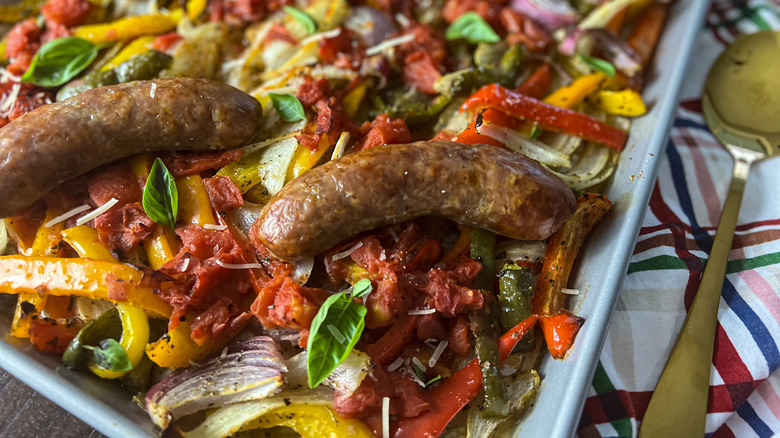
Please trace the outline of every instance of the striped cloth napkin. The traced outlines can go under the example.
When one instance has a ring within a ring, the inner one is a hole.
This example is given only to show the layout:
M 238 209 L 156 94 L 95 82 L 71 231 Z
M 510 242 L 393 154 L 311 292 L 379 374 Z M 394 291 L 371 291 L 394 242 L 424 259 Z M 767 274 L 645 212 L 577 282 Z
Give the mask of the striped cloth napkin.
M 578 429 L 579 436 L 632 437 L 637 435 L 638 427 L 697 288 L 702 270 L 711 248 L 731 175 L 732 159 L 707 129 L 700 108 L 701 89 L 709 68 L 723 49 L 741 35 L 769 29 L 780 30 L 780 0 L 714 0 L 700 35 L 683 89 L 682 99 L 633 255 Z M 780 257 L 780 157 L 755 164 L 748 181 L 722 293 L 710 382 L 710 394 L 706 427 L 707 437 L 768 437 L 780 434 Z

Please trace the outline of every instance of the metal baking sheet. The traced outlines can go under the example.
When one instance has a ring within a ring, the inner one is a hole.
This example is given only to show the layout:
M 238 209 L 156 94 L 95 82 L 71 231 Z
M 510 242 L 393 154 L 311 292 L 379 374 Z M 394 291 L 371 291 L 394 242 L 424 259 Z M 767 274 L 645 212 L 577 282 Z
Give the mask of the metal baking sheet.
M 573 349 L 564 362 L 545 357 L 539 370 L 543 378 L 542 386 L 534 406 L 514 434 L 518 437 L 567 437 L 574 434 L 598 359 L 613 310 L 645 212 L 678 98 L 682 80 L 704 16 L 709 4 L 708 0 L 676 1 L 659 45 L 644 95 L 650 107 L 649 113 L 636 121 L 615 175 L 607 187 L 606 195 L 616 203 L 613 211 L 595 231 L 586 244 L 572 286 L 584 291 L 569 304 L 586 320 Z M 157 437 L 158 432 L 142 409 L 132 402 L 132 394 L 110 383 L 84 373 L 73 372 L 61 366 L 58 357 L 37 352 L 25 341 L 18 341 L 8 335 L 16 296 L 0 296 L 0 366 L 10 373 L 104 434 L 111 437 Z

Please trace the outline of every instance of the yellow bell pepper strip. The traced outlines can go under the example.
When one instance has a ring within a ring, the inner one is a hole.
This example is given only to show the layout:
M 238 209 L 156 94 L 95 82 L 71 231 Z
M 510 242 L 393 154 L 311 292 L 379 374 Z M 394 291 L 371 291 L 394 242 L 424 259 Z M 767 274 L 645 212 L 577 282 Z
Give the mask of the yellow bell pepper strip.
M 126 302 L 131 305 L 142 308 L 154 316 L 169 318 L 172 312 L 171 306 L 154 293 L 153 289 L 142 284 L 143 271 L 131 265 L 126 264 L 75 258 L 31 257 L 14 255 L 0 257 L 0 292 L 13 294 L 23 292 L 60 296 L 82 296 L 94 299 L 105 299 L 116 302 Z M 123 295 L 111 297 L 111 288 L 121 284 Z
M 591 230 L 608 212 L 613 205 L 604 195 L 588 193 L 579 197 L 577 207 L 574 213 L 555 234 L 549 237 L 543 267 L 532 298 L 532 312 L 541 318 L 557 314 L 563 307 L 566 295 L 560 290 L 567 286 L 569 276 L 582 244 Z
M 631 117 L 635 117 L 643 115 L 648 111 L 639 93 L 630 89 L 619 91 L 601 90 L 589 99 L 594 105 L 607 113 L 607 114 Z
M 303 438 L 336 437 L 370 438 L 374 435 L 364 423 L 356 419 L 346 419 L 342 417 L 329 406 L 312 404 L 300 405 L 294 405 L 279 407 L 264 414 L 246 426 L 241 430 L 263 429 L 281 426 L 288 427 L 292 429 Z
M 188 18 L 193 21 L 200 17 L 206 9 L 208 2 L 207 0 L 188 0 L 185 6 L 187 13 Z
M 328 135 L 322 135 L 317 150 L 313 151 L 301 144 L 298 145 L 293 158 L 292 164 L 289 168 L 287 176 L 287 181 L 290 181 L 313 167 L 322 157 L 329 148 L 331 143 Z
M 47 209 L 43 222 L 39 228 L 31 246 L 28 250 L 30 255 L 35 256 L 55 256 L 59 255 L 62 247 L 62 239 L 60 233 L 65 226 L 62 222 L 49 227 L 44 226 L 50 221 L 63 212 L 55 209 Z M 17 304 L 11 328 L 11 334 L 16 337 L 23 338 L 29 337 L 30 323 L 31 320 L 37 318 L 44 309 L 47 301 L 46 296 L 35 293 L 30 293 L 20 292 L 18 298 Z
M 347 93 L 342 100 L 342 107 L 347 114 L 352 118 L 355 117 L 365 96 L 368 86 L 368 82 L 362 82 Z
M 145 53 L 150 50 L 152 42 L 155 40 L 155 36 L 142 36 L 135 39 L 128 44 L 113 58 L 104 65 L 100 70 L 104 72 L 115 68 L 124 62 L 135 56 Z
M 567 86 L 563 86 L 552 93 L 545 98 L 544 102 L 561 108 L 570 109 L 596 91 L 607 78 L 603 73 L 593 73 L 591 74 L 579 77 Z
M 0 22 L 8 24 L 15 24 L 27 18 L 33 17 L 39 12 L 40 8 L 47 0 L 23 0 L 10 5 L 0 5 Z
M 208 224 L 216 224 L 212 209 L 211 202 L 202 179 L 199 175 L 191 175 L 184 177 L 176 178 L 176 185 L 178 192 L 178 214 L 179 220 L 183 222 L 196 224 L 202 226 Z
M 101 261 L 117 262 L 116 258 L 112 255 L 110 251 L 104 243 L 99 238 L 97 230 L 87 225 L 82 225 L 63 230 L 61 233 L 63 238 L 76 252 L 81 257 Z
M 145 348 L 149 339 L 149 326 L 147 316 L 143 309 L 131 306 L 120 302 L 117 306 L 120 316 L 122 327 L 122 334 L 119 342 L 121 347 L 124 349 L 133 368 L 139 365 L 144 356 Z M 113 379 L 118 378 L 128 373 L 130 371 L 112 371 L 100 367 L 90 358 L 88 362 L 88 368 L 96 375 L 105 379 Z
M 197 362 L 211 352 L 218 348 L 210 344 L 206 344 L 202 346 L 197 345 L 191 338 L 191 325 L 194 319 L 194 315 L 190 315 L 173 330 L 169 332 L 157 341 L 150 344 L 146 347 L 146 353 L 150 360 L 161 367 L 168 368 L 179 368 L 191 366 L 191 362 Z
M 182 14 L 180 10 L 169 14 L 156 14 L 126 17 L 109 23 L 86 25 L 75 28 L 73 32 L 73 36 L 79 37 L 95 44 L 99 44 L 124 40 L 146 35 L 155 35 L 169 32 L 175 29 Z
M 144 241 L 144 248 L 152 268 L 158 270 L 175 256 L 178 251 L 178 243 L 175 234 L 165 226 L 157 224 L 152 234 L 148 239 Z

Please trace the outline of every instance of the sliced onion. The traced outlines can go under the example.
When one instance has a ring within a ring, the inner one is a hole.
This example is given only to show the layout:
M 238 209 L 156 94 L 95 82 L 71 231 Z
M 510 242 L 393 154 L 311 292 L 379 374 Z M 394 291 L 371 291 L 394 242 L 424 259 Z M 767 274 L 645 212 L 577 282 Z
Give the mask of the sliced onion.
M 242 402 L 219 408 L 208 416 L 199 426 L 189 432 L 179 431 L 184 438 L 210 438 L 231 436 L 240 431 L 252 421 L 273 410 L 288 405 L 332 405 L 332 391 L 321 386 L 314 389 L 309 389 L 305 386 L 294 387 L 290 386 L 273 397 L 266 398 L 261 400 Z
M 532 159 L 551 166 L 567 167 L 571 164 L 569 156 L 558 151 L 545 144 L 525 137 L 513 130 L 493 124 L 485 123 L 479 127 L 479 133 L 493 138 L 500 141 L 509 148 Z
M 558 171 L 552 170 L 552 172 L 562 179 L 569 187 L 578 190 L 583 190 L 594 186 L 606 180 L 613 173 L 615 166 L 615 157 L 609 148 L 595 143 L 587 142 L 580 154 L 580 158 L 571 168 L 565 171 Z
M 546 248 L 546 243 L 543 241 L 512 240 L 500 243 L 496 245 L 496 257 L 499 267 L 506 261 L 510 261 L 515 262 L 520 261 L 524 261 L 536 263 L 544 260 Z
M 8 237 L 8 233 L 6 228 L 6 224 L 5 220 L 0 219 L 0 256 L 6 253 L 9 240 Z
M 482 416 L 480 407 L 477 403 L 473 403 L 470 408 L 468 414 L 467 438 L 487 438 L 497 436 L 508 436 L 510 431 L 503 429 L 515 426 L 524 413 L 533 403 L 540 385 L 540 378 L 536 371 L 532 371 L 512 378 L 508 384 L 506 393 L 511 395 L 509 400 L 510 412 L 508 416 L 495 418 L 486 418 Z
M 177 370 L 150 389 L 146 396 L 146 408 L 154 423 L 165 429 L 173 419 L 208 408 L 221 406 L 244 401 L 261 399 L 276 393 L 284 383 L 282 375 L 287 369 L 278 346 L 270 337 L 259 336 L 226 348 L 221 354 L 214 356 L 198 366 Z
M 397 32 L 397 28 L 391 20 L 377 9 L 372 7 L 363 6 L 359 6 L 352 9 L 352 13 L 344 19 L 344 26 L 356 33 L 363 44 L 368 47 L 376 45 L 388 39 Z
M 232 218 L 236 226 L 247 236 L 249 235 L 249 231 L 251 227 L 258 218 L 263 206 L 261 204 L 257 204 L 244 200 L 244 206 L 234 209 Z
M 599 28 L 592 28 L 588 29 L 578 29 L 574 31 L 563 40 L 558 48 L 560 53 L 569 56 L 579 53 L 589 54 L 595 49 L 599 49 L 607 60 L 611 62 L 617 70 L 625 74 L 627 77 L 631 78 L 642 72 L 642 64 L 641 57 L 624 40 L 619 38 L 607 30 Z
M 295 262 L 295 267 L 292 274 L 292 279 L 298 284 L 302 286 L 305 285 L 311 275 L 312 270 L 314 265 L 314 257 L 309 257 L 307 258 L 300 259 Z
M 342 396 L 347 397 L 353 393 L 373 368 L 370 357 L 366 354 L 354 348 L 349 356 L 323 381 L 323 384 L 339 392 Z M 304 386 L 308 386 L 308 377 L 306 364 L 307 360 L 307 352 L 303 351 L 287 360 L 286 364 L 289 371 L 286 376 L 288 386 L 293 387 L 299 385 Z
M 559 28 L 575 24 L 579 21 L 580 18 L 578 13 L 567 0 L 512 0 L 510 4 L 511 8 L 519 12 L 528 16 L 541 24 L 549 31 L 553 31 Z
M 583 139 L 580 137 L 563 133 L 554 133 L 552 137 L 545 137 L 545 139 L 550 138 L 549 143 L 551 147 L 568 156 L 572 155 L 583 143 Z

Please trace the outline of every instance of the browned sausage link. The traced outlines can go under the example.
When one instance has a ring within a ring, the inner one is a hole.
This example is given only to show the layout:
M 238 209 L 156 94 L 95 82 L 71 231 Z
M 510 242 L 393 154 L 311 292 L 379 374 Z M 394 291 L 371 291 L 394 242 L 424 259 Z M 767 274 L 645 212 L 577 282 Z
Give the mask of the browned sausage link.
M 184 150 L 195 151 L 232 149 L 250 141 L 261 121 L 261 107 L 254 98 L 228 85 L 200 79 L 177 78 L 135 82 L 93 89 L 61 102 L 41 107 L 17 119 L 0 130 L 0 218 L 16 214 L 62 183 L 102 165 L 140 152 Z
M 557 230 L 574 211 L 576 203 L 573 193 L 563 182 L 534 161 L 506 149 L 483 145 L 469 145 L 440 141 L 432 141 L 378 147 L 355 153 L 308 171 L 285 186 L 263 209 L 250 234 L 254 244 L 264 243 L 278 257 L 289 260 L 314 255 L 330 248 L 344 239 L 368 230 L 426 215 L 440 215 L 464 224 L 484 228 L 515 239 L 544 239 Z

